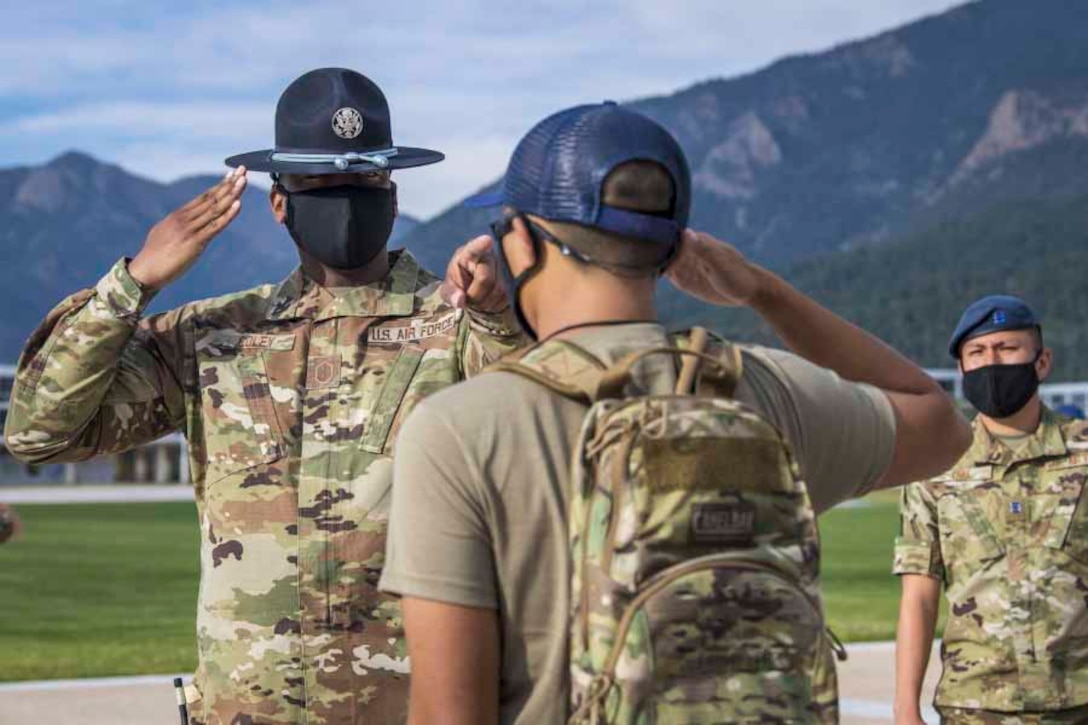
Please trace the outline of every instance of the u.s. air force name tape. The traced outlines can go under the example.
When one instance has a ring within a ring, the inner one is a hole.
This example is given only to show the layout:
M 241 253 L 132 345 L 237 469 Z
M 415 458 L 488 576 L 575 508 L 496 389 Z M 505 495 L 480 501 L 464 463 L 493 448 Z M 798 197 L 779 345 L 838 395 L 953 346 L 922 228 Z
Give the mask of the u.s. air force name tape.
M 456 327 L 463 313 L 460 309 L 455 311 L 435 318 L 413 320 L 406 324 L 397 325 L 393 324 L 370 328 L 367 333 L 367 342 L 380 343 L 393 343 L 417 341 L 447 334 Z

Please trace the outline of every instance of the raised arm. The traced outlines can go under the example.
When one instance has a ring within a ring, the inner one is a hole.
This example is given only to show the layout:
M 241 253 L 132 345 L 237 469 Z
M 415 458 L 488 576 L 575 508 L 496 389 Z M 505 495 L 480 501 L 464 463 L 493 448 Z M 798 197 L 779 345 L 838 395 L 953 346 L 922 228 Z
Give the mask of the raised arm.
M 896 417 L 896 440 L 892 461 L 877 487 L 895 486 L 936 475 L 950 467 L 971 443 L 970 427 L 940 386 L 913 363 L 874 336 L 832 313 L 773 273 L 750 262 L 733 247 L 706 234 L 688 231 L 676 260 L 666 274 L 680 290 L 713 304 L 727 306 L 748 306 L 761 316 L 792 351 L 814 364 L 830 369 L 848 381 L 867 383 L 881 389 L 890 401 Z
M 460 247 L 452 256 L 442 288 L 443 297 L 453 306 L 465 310 L 465 316 L 458 342 L 459 360 L 464 377 L 471 377 L 502 357 L 530 343 L 521 330 L 500 282 L 490 236 L 480 236 Z
M 142 312 L 156 291 L 185 271 L 211 241 L 238 213 L 240 195 L 245 184 L 244 172 L 230 175 L 219 184 L 165 218 L 151 230 L 141 252 L 130 262 L 121 259 L 94 288 L 73 295 L 56 307 L 29 340 L 19 363 L 5 430 L 5 445 L 14 455 L 28 462 L 77 461 L 143 444 L 181 427 L 185 418 L 184 382 L 187 345 L 183 310 L 141 320 Z

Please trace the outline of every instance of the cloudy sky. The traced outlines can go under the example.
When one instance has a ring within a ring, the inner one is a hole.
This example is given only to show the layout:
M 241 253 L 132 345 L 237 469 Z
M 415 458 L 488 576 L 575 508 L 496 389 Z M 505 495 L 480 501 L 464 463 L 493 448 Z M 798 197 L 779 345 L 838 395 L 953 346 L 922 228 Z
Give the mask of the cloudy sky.
M 66 150 L 76 148 L 164 182 L 196 172 L 216 172 L 227 155 L 271 146 L 275 103 L 283 88 L 306 69 L 335 65 L 355 68 L 380 83 L 391 103 L 395 142 L 437 148 L 448 154 L 446 163 L 398 174 L 403 210 L 426 218 L 501 174 L 514 143 L 535 121 L 564 106 L 607 99 L 625 100 L 672 92 L 708 78 L 727 77 L 755 70 L 785 55 L 818 51 L 957 5 L 951 0 L 567 0 L 402 0 L 395 2 L 328 0 L 258 0 L 131 3 L 127 0 L 53 0 L 7 4 L 0 32 L 0 167 L 43 162 Z

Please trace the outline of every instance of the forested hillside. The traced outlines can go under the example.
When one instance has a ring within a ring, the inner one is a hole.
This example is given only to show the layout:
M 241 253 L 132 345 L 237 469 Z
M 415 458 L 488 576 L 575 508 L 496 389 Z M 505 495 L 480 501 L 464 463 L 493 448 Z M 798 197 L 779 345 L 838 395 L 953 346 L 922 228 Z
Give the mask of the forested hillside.
M 1088 195 L 1002 204 L 964 220 L 947 221 L 895 243 L 826 255 L 796 264 L 782 273 L 793 283 L 849 319 L 874 332 L 925 365 L 946 367 L 953 364 L 946 351 L 949 335 L 967 303 L 983 295 L 1002 292 L 1020 295 L 1043 317 L 1046 343 L 1056 350 L 1055 380 L 1088 380 Z M 773 334 L 752 314 L 735 310 L 714 310 L 689 299 L 670 294 L 668 314 L 677 323 L 707 322 L 735 339 L 774 342 Z

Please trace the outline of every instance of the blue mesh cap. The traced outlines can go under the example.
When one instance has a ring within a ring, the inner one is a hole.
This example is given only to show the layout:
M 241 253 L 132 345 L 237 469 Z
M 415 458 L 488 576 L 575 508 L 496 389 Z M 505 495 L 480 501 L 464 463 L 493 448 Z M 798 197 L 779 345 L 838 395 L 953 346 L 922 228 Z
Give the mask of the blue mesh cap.
M 990 295 L 973 302 L 967 307 L 953 333 L 949 343 L 949 351 L 952 357 L 958 359 L 961 346 L 967 340 L 997 331 L 1014 330 L 1040 327 L 1038 320 L 1032 311 L 1024 301 L 1017 297 L 1009 295 Z
M 538 123 L 519 143 L 512 156 L 500 192 L 470 198 L 465 205 L 476 207 L 503 204 L 522 212 L 552 221 L 574 223 L 596 228 L 626 237 L 654 242 L 661 245 L 675 245 L 688 220 L 690 205 L 690 171 L 681 147 L 667 130 L 647 117 L 610 101 L 600 104 L 582 105 L 559 112 Z M 663 214 L 641 213 L 604 204 L 602 196 L 605 178 L 618 166 L 629 161 L 654 161 L 666 169 L 673 181 L 674 198 L 671 210 Z

